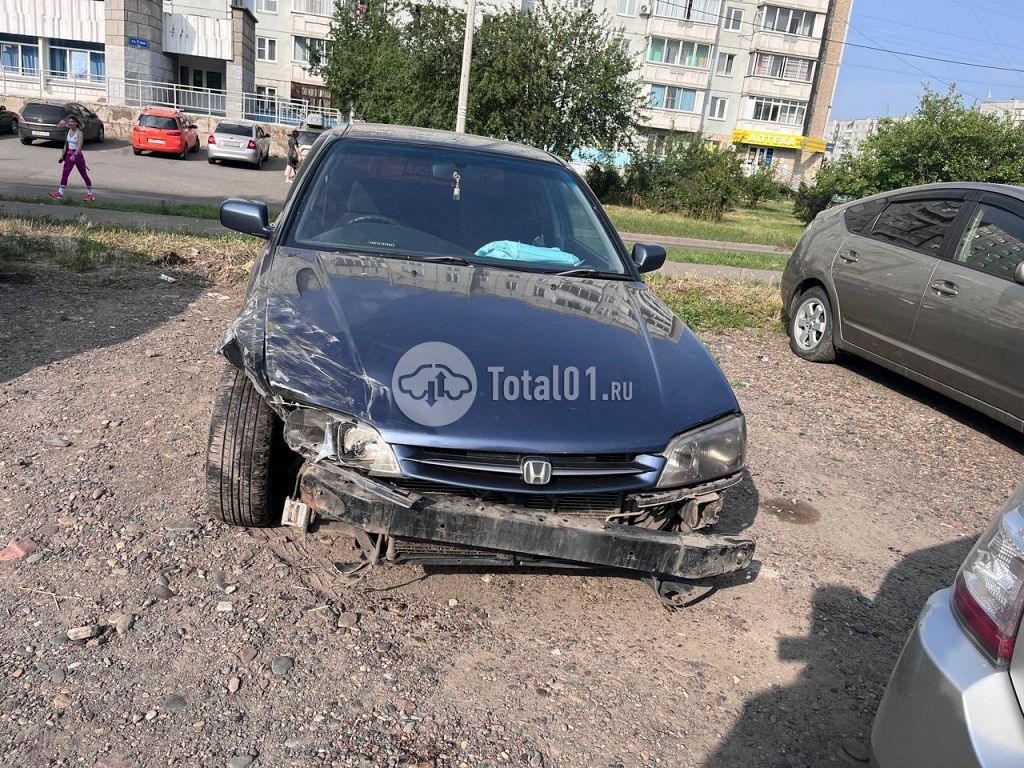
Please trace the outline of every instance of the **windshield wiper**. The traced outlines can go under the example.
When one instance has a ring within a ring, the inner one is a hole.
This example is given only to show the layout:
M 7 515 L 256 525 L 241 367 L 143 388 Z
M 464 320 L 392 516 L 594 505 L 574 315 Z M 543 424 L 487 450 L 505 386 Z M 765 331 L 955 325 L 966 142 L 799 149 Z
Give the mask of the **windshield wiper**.
M 425 262 L 454 264 L 466 266 L 471 265 L 471 262 L 461 257 L 452 255 L 445 255 L 441 256 L 426 256 L 406 257 L 410 260 L 421 261 Z
M 612 279 L 625 280 L 633 280 L 632 276 L 625 274 L 609 272 L 590 268 L 576 268 L 555 273 L 548 273 L 554 276 L 592 277 Z

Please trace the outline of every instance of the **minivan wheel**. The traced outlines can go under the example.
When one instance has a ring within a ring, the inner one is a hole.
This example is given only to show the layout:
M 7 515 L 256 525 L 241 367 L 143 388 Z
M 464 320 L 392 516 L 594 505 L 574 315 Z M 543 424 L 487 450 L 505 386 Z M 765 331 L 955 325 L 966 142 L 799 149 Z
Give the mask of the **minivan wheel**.
M 215 393 L 209 436 L 207 459 L 207 501 L 209 514 L 229 524 L 253 527 L 265 527 L 279 523 L 285 498 L 292 492 L 295 479 L 296 455 L 289 451 L 283 440 L 282 423 L 258 393 L 246 375 L 232 366 L 228 366 L 221 377 Z
M 809 289 L 794 299 L 791 309 L 789 323 L 789 336 L 791 349 L 799 356 L 812 362 L 830 362 L 836 360 L 836 352 L 833 342 L 833 322 L 830 302 L 825 290 L 817 286 Z

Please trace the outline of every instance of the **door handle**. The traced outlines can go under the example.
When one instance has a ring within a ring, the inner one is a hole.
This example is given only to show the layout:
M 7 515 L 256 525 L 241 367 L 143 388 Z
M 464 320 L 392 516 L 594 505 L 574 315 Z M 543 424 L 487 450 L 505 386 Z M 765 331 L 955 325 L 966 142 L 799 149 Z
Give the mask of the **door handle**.
M 859 256 L 857 252 L 853 250 L 847 251 L 849 252 L 839 254 L 840 258 L 844 261 L 848 263 L 854 263 L 859 261 Z
M 931 289 L 937 294 L 941 296 L 950 297 L 958 295 L 959 289 L 956 284 L 945 280 L 940 280 L 931 284 Z

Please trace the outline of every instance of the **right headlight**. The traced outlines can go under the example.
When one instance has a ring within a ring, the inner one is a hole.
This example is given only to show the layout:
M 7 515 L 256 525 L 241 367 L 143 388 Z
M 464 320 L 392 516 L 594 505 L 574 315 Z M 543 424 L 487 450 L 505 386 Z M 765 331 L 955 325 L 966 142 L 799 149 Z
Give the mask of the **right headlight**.
M 352 416 L 313 408 L 299 407 L 290 412 L 285 419 L 284 438 L 289 447 L 314 462 L 322 460 L 334 461 L 349 467 L 367 470 L 371 475 L 400 476 L 401 472 L 397 459 L 391 447 L 374 427 Z
M 663 454 L 666 461 L 658 482 L 657 487 L 675 487 L 710 481 L 733 474 L 742 470 L 745 464 L 746 429 L 744 415 L 738 414 L 677 436 L 669 444 Z

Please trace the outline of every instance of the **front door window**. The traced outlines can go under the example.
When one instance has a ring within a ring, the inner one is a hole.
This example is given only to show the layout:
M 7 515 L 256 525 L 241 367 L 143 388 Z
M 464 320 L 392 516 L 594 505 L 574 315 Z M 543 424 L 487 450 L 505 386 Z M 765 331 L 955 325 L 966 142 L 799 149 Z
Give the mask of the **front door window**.
M 1024 219 L 1006 210 L 981 203 L 972 216 L 957 254 L 956 261 L 1010 281 L 1014 279 L 1014 272 L 1018 264 L 1024 260 Z

